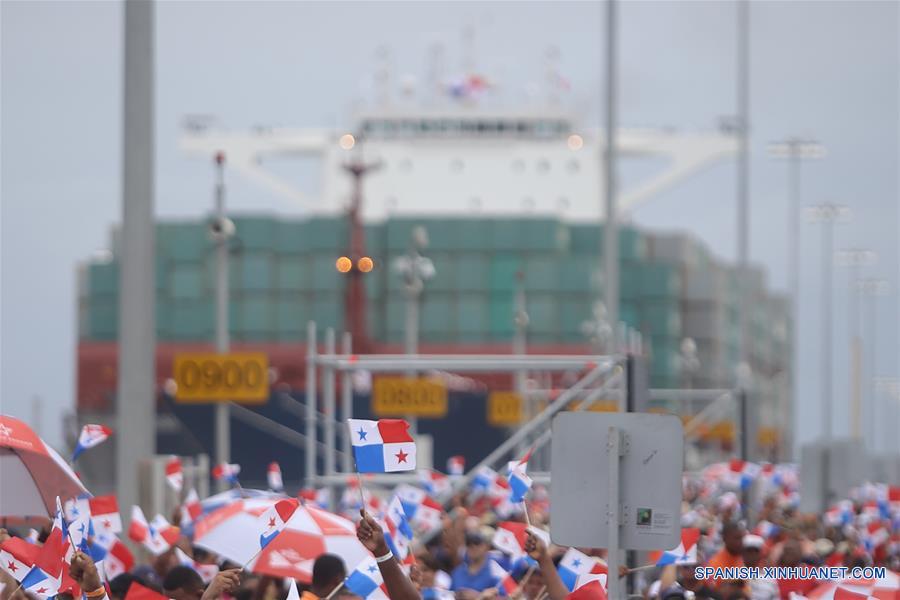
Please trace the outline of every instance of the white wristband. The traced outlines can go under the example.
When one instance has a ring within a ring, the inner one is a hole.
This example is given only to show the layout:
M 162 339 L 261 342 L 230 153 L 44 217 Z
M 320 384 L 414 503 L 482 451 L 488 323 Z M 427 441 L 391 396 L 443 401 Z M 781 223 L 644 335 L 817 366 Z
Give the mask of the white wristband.
M 389 560 L 393 557 L 391 550 L 387 550 L 389 551 L 384 555 L 379 557 L 376 557 L 375 559 L 377 563 L 381 563 L 385 562 Z

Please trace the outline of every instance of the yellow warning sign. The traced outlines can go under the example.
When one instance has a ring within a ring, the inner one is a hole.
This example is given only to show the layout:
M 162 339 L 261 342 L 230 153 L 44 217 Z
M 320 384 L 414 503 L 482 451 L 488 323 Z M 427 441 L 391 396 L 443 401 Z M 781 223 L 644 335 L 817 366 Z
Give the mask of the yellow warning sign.
M 446 386 L 442 380 L 424 378 L 414 379 L 399 377 L 379 377 L 374 380 L 371 405 L 374 415 L 380 417 L 399 417 L 408 415 L 425 418 L 439 418 L 447 415 L 447 393 Z
M 500 391 L 489 393 L 487 405 L 487 419 L 489 424 L 495 426 L 506 426 L 517 425 L 521 423 L 523 415 L 522 398 L 518 393 L 510 391 Z

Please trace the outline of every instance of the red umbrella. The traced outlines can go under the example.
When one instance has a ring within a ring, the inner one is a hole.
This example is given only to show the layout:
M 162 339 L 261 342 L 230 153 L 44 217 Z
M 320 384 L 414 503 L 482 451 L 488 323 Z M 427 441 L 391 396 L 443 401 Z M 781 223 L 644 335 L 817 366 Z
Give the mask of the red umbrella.
M 300 506 L 287 522 L 284 529 L 260 552 L 260 515 L 276 503 L 277 499 L 243 499 L 219 509 L 203 517 L 195 526 L 194 543 L 242 565 L 249 562 L 249 568 L 257 573 L 279 577 L 290 577 L 305 583 L 311 582 L 313 561 L 322 553 L 329 552 L 342 558 L 349 571 L 370 554 L 357 539 L 355 527 L 350 521 L 332 513 L 309 506 Z
M 26 424 L 12 417 L 0 415 L 0 517 L 46 517 L 55 513 L 57 495 L 64 501 L 88 492 L 69 465 Z
M 848 579 L 838 582 L 830 582 L 822 584 L 808 594 L 808 598 L 816 600 L 854 600 L 871 597 L 881 600 L 900 600 L 900 575 L 891 571 L 886 571 L 885 577 L 876 579 Z

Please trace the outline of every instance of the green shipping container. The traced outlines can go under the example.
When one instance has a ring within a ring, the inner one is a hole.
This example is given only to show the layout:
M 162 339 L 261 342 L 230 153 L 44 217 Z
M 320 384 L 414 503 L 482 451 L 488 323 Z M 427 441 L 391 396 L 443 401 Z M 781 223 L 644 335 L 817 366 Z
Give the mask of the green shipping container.
M 235 216 L 231 218 L 235 224 L 236 238 L 240 247 L 245 252 L 273 251 L 277 249 L 280 225 L 271 217 L 243 216 Z
M 205 278 L 205 270 L 202 263 L 196 262 L 178 262 L 173 264 L 170 270 L 170 283 L 169 288 L 171 297 L 176 300 L 194 300 L 202 298 L 205 294 L 208 287 Z
M 456 262 L 456 268 L 457 290 L 461 292 L 476 291 L 482 292 L 488 290 L 489 272 L 489 266 L 488 255 L 469 253 L 458 255 Z
M 119 270 L 117 261 L 107 263 L 95 263 L 90 265 L 88 270 L 89 290 L 90 296 L 96 296 L 113 295 L 118 293 L 119 277 Z
M 493 256 L 490 266 L 489 287 L 491 291 L 511 292 L 517 288 L 517 275 L 523 268 L 524 262 L 519 255 L 502 253 Z

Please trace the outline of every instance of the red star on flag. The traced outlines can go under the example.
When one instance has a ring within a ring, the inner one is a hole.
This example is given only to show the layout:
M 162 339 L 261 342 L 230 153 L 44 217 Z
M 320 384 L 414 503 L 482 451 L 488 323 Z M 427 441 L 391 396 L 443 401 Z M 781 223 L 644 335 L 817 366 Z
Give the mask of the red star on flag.
M 105 528 L 110 529 L 111 527 L 111 521 L 108 519 L 107 519 L 103 521 L 103 524 Z
M 407 459 L 408 454 L 404 453 L 402 449 L 400 449 L 398 453 L 399 454 L 394 455 L 398 458 L 398 463 L 401 463 L 406 462 L 406 457 Z
M 36 591 L 37 594 L 45 594 L 47 591 L 47 589 L 43 587 L 42 587 L 37 590 Z
M 17 571 L 18 567 L 13 562 L 9 562 L 7 568 L 13 573 Z
M 273 528 L 276 526 L 275 519 L 273 516 L 272 518 L 270 518 L 268 526 L 269 528 Z

